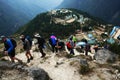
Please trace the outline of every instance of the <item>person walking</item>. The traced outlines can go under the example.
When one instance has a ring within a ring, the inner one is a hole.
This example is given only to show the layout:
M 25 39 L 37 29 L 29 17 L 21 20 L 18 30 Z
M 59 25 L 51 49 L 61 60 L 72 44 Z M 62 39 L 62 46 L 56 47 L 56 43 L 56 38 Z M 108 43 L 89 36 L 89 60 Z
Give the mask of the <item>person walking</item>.
M 70 54 L 74 55 L 75 54 L 74 51 L 74 47 L 75 45 L 73 40 L 72 39 L 71 37 L 70 39 L 66 44 L 68 51 L 70 51 Z
M 21 60 L 16 57 L 15 56 L 15 47 L 17 46 L 12 43 L 12 39 L 8 38 L 4 36 L 1 36 L 2 41 L 4 44 L 4 54 L 9 56 L 12 62 L 16 62 L 14 61 L 16 60 L 21 63 L 22 63 L 22 60 Z
M 41 37 L 37 32 L 35 35 L 34 35 L 37 40 L 38 47 L 42 56 L 41 55 L 41 59 L 43 56 L 44 58 L 46 54 L 45 53 L 43 50 L 43 49 L 45 45 L 45 39 Z
M 22 40 L 23 44 L 23 49 L 27 52 L 25 54 L 27 58 L 27 63 L 31 62 L 29 61 L 34 59 L 33 58 L 33 57 L 30 52 L 31 47 L 30 44 L 29 40 L 24 36 L 26 35 L 21 35 L 20 38 Z
M 50 37 L 49 42 L 52 48 L 52 52 L 54 53 L 55 51 L 58 52 L 58 48 L 54 46 L 57 46 L 57 38 L 53 33 Z
M 90 52 L 91 52 L 90 47 L 90 45 L 86 39 L 85 41 L 86 45 L 85 46 L 85 54 L 87 57 L 89 51 Z

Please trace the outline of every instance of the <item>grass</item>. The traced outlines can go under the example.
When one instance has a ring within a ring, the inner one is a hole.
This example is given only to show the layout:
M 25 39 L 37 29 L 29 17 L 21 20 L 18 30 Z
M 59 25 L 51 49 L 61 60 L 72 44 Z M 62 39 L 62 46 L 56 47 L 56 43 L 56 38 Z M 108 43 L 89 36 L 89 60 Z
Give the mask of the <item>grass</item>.
M 75 56 L 71 54 L 67 54 L 66 57 L 67 58 L 73 58 Z

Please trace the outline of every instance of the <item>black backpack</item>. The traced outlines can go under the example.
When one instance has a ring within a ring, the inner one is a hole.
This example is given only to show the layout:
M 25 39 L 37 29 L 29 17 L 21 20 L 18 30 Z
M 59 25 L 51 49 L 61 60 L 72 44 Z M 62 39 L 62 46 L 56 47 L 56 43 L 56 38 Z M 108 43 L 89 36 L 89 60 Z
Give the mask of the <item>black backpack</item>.
M 13 39 L 12 38 L 10 39 L 14 47 L 15 49 L 17 45 L 17 42 Z
M 29 42 L 30 44 L 30 48 L 32 45 L 32 40 L 30 36 L 26 36 L 26 38 Z

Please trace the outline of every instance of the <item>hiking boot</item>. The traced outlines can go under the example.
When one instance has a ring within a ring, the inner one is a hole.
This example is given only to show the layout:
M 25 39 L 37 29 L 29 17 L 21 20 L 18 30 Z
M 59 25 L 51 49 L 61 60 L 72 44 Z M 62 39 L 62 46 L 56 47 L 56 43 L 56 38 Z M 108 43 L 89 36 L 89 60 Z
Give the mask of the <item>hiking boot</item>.
M 30 59 L 28 59 L 27 62 L 28 64 L 30 61 Z
M 33 57 L 31 56 L 30 60 L 33 60 Z

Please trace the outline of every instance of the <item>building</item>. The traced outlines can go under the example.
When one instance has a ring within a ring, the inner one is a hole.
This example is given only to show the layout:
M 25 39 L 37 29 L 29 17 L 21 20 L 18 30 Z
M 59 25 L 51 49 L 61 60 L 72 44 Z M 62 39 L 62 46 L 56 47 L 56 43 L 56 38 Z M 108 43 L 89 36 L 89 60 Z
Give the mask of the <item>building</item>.
M 110 34 L 110 38 L 111 37 L 115 39 L 119 38 L 117 37 L 120 36 L 120 26 L 114 26 Z

